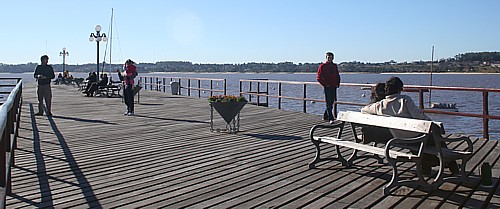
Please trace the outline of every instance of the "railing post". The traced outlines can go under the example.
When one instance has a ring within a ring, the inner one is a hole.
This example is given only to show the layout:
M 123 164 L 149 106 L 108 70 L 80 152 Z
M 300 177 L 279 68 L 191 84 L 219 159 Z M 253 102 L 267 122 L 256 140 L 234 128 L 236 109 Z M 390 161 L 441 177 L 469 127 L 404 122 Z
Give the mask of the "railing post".
M 260 94 L 259 96 L 260 92 L 260 83 L 261 82 L 257 81 L 257 106 L 260 106 Z
M 223 83 L 224 88 L 223 86 L 224 90 L 222 91 L 224 91 L 224 95 L 228 94 L 227 93 L 227 86 L 226 79 L 224 79 L 224 85 Z
M 242 96 L 242 82 L 243 81 L 239 80 L 239 96 Z
M 306 100 L 307 97 L 306 92 L 306 84 L 303 84 L 303 99 L 302 97 L 303 101 L 303 111 L 304 113 L 308 112 L 306 110 L 307 101 Z
M 156 90 L 161 92 L 161 81 L 160 77 L 156 77 L 157 86 Z
M 6 184 L 6 179 L 7 177 L 5 176 L 6 172 L 6 156 L 7 158 L 6 151 L 7 141 L 6 139 L 9 134 L 10 136 L 9 130 L 8 132 L 7 128 L 4 128 L 3 133 L 2 131 L 2 136 L 0 140 L 0 187 L 1 187 L 5 188 Z
M 213 80 L 210 80 L 210 96 L 213 96 Z
M 8 111 L 7 116 L 7 120 L 4 131 L 7 133 L 6 137 L 2 139 L 5 141 L 5 146 L 6 144 L 5 150 L 6 152 L 10 152 L 11 151 L 10 147 L 11 141 L 11 133 L 13 133 L 14 124 L 13 117 L 12 113 L 14 112 L 15 106 L 11 106 L 13 107 Z
M 266 82 L 266 104 L 269 108 L 269 82 Z
M 178 91 L 178 95 L 181 95 L 181 91 L 182 93 L 181 88 L 181 80 L 179 77 L 178 81 L 179 85 Z
M 250 92 L 249 97 L 249 102 L 253 101 L 252 100 L 252 96 L 254 96 L 250 93 L 252 93 L 252 81 L 250 81 L 249 84 L 249 94 Z
M 483 137 L 489 140 L 489 118 L 486 117 L 489 116 L 488 97 L 488 92 L 487 91 L 483 91 Z
M 150 89 L 151 90 L 153 90 L 153 77 L 150 77 L 150 83 L 149 81 Z
M 198 80 L 197 84 L 198 82 L 198 95 L 200 99 L 201 97 L 201 80 Z
M 423 89 L 419 88 L 419 108 L 423 110 L 424 108 L 424 98 L 423 100 L 424 96 L 423 93 Z
M 166 92 L 166 78 L 162 78 L 163 90 L 163 92 Z
M 281 103 L 282 97 L 281 99 L 282 94 L 282 90 L 281 92 L 282 87 L 282 83 L 280 81 L 278 84 L 278 109 L 281 109 Z
M 192 95 L 190 94 L 191 90 L 191 79 L 188 79 L 188 83 L 187 87 L 188 85 L 188 90 L 187 95 L 188 97 Z

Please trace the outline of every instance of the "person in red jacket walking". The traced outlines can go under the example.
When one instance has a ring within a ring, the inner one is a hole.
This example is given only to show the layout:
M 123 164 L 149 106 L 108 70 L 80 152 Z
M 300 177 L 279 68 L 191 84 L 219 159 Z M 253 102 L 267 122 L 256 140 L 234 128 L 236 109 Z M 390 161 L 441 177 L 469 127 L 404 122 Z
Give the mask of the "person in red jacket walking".
M 326 52 L 326 62 L 320 65 L 318 69 L 316 78 L 319 83 L 324 87 L 325 98 L 326 102 L 326 109 L 323 116 L 323 120 L 329 121 L 332 124 L 334 121 L 334 115 L 332 112 L 334 101 L 338 100 L 337 99 L 336 91 L 340 84 L 340 77 L 337 64 L 333 63 L 334 55 L 332 52 Z

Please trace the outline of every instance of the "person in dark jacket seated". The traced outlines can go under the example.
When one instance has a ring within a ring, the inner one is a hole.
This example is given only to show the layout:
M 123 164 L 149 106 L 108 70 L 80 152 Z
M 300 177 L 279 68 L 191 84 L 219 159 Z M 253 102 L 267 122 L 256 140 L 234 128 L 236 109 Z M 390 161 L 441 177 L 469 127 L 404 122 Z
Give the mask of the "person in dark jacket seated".
M 89 89 L 86 96 L 91 97 L 93 97 L 95 92 L 96 91 L 97 91 L 99 87 L 103 86 L 107 86 L 108 84 L 108 77 L 105 73 L 101 75 L 101 80 L 96 83 L 97 82 L 92 83 L 92 84 Z
M 91 86 L 96 82 L 97 82 L 97 76 L 95 72 L 89 73 L 89 76 L 85 79 L 87 83 L 86 87 L 84 91 L 81 92 L 85 94 L 87 94 L 88 93 Z

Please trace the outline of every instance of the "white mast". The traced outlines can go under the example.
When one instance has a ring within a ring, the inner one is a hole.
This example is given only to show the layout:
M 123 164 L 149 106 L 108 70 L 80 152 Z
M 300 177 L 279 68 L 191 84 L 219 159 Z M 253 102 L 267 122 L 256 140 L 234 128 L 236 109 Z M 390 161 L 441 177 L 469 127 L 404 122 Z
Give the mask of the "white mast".
M 110 65 L 109 69 L 110 77 L 112 77 L 111 74 L 111 70 L 112 64 L 111 60 L 112 56 L 112 47 L 113 33 L 112 35 L 113 31 L 113 21 L 114 13 L 114 9 L 112 8 L 111 20 L 110 29 L 110 38 L 109 36 L 110 42 L 109 40 L 110 46 L 110 54 L 109 67 Z
M 432 80 L 433 68 L 433 64 L 434 50 L 434 46 L 432 46 L 431 64 L 430 73 L 430 86 L 432 86 L 433 85 Z M 429 107 L 431 107 L 431 99 L 432 91 L 433 90 L 429 89 Z

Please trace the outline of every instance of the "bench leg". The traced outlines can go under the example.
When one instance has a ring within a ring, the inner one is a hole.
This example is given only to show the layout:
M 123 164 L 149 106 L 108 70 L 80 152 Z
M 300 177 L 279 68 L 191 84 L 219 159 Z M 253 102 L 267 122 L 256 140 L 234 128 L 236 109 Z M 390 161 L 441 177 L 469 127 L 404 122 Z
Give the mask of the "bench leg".
M 311 142 L 312 142 L 316 149 L 316 154 L 314 159 L 308 165 L 309 169 L 315 168 L 315 164 L 322 161 L 327 161 L 336 160 L 341 162 L 343 166 L 348 165 L 348 162 L 345 160 L 341 154 L 340 149 L 338 145 L 335 145 L 336 153 L 337 153 L 337 157 L 328 158 L 324 158 L 322 159 L 320 155 L 321 153 L 320 142 L 321 144 L 321 139 L 318 140 L 314 139 L 314 133 L 317 128 L 325 128 L 323 125 L 316 125 L 311 128 L 309 135 Z M 341 122 L 343 123 L 332 126 L 328 126 L 327 128 L 339 128 L 339 130 L 337 134 L 339 138 L 342 134 L 342 132 L 345 122 Z
M 396 161 L 392 159 L 388 159 L 388 160 L 392 167 L 392 177 L 389 183 L 385 186 L 384 185 L 383 191 L 384 195 L 388 195 L 390 193 L 390 189 L 393 187 L 397 186 L 399 181 L 399 178 L 396 165 L 397 161 Z
M 337 160 L 341 162 L 343 166 L 349 166 L 353 165 L 351 164 L 347 161 L 345 160 L 341 154 L 340 150 L 340 146 L 337 145 L 335 146 L 337 154 L 337 158 L 334 158 Z M 356 149 L 355 151 L 357 151 Z
M 466 167 L 467 161 L 471 158 L 469 157 L 465 157 L 460 159 L 461 160 L 461 164 L 459 169 L 459 173 L 452 176 L 447 177 L 443 177 L 441 181 L 443 182 L 446 181 L 453 179 L 453 180 L 457 179 L 460 182 L 466 182 L 468 177 L 466 173 Z
M 388 195 L 393 187 L 404 185 L 408 186 L 412 186 L 421 187 L 425 190 L 433 190 L 434 188 L 429 183 L 425 181 L 422 174 L 421 161 L 412 161 L 417 164 L 416 165 L 417 175 L 418 179 L 416 181 L 414 180 L 407 180 L 401 181 L 398 174 L 397 165 L 398 161 L 395 159 L 387 159 L 391 165 L 393 172 L 391 180 L 383 189 L 384 195 Z M 413 162 L 410 160 L 404 160 L 404 162 Z
M 353 150 L 353 152 L 349 158 L 347 160 L 347 165 L 350 166 L 354 163 L 352 162 L 358 158 L 357 152 L 358 154 L 358 150 Z
M 315 145 L 316 149 L 316 155 L 314 159 L 308 165 L 310 169 L 311 169 L 315 168 L 315 164 L 322 161 L 332 161 L 334 160 L 339 161 L 341 162 L 343 166 L 350 166 L 349 162 L 342 156 L 340 151 L 339 146 L 336 145 L 335 147 L 337 155 L 337 157 L 321 158 L 320 156 L 321 152 L 320 147 L 320 141 L 313 140 L 312 143 Z
M 469 159 L 463 159 L 461 160 L 462 165 L 460 167 L 460 176 L 461 174 L 460 180 L 464 182 L 467 181 L 467 176 L 465 172 L 466 164 Z
M 310 169 L 315 168 L 315 165 L 316 163 L 321 161 L 320 154 L 321 150 L 320 152 L 320 145 L 319 147 L 320 142 L 318 141 L 312 140 L 312 142 L 314 145 L 316 149 L 316 154 L 314 159 L 313 160 L 313 161 L 308 164 L 309 168 Z

